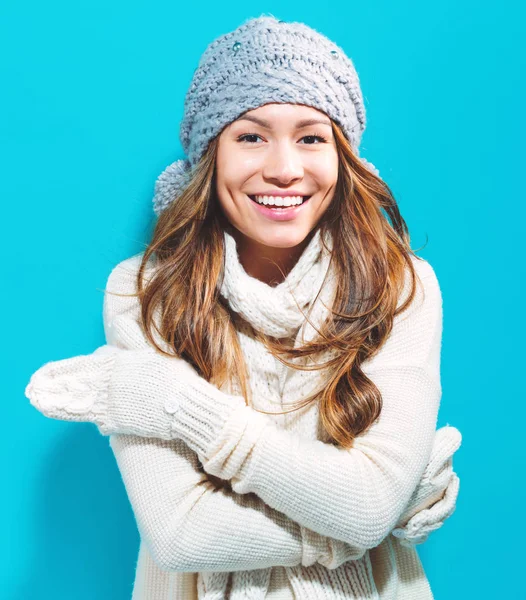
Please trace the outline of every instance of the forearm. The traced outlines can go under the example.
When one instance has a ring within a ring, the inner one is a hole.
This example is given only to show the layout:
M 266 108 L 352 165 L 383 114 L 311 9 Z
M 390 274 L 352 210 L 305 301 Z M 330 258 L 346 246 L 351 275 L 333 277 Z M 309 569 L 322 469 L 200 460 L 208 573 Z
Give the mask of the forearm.
M 171 393 L 165 396 L 165 390 L 170 390 L 171 386 L 167 383 L 157 386 L 155 393 L 159 394 L 154 401 L 147 399 L 151 391 L 138 383 L 148 381 L 148 373 L 155 373 L 155 365 L 139 353 L 123 355 L 121 350 L 119 364 L 120 374 L 114 373 L 116 384 L 112 389 L 109 402 L 112 407 L 113 420 L 112 427 L 124 433 L 134 433 L 143 437 L 155 437 L 159 439 L 172 440 L 177 439 L 174 435 L 172 418 L 171 414 L 163 409 L 164 404 L 170 405 Z M 317 562 L 332 570 L 347 561 L 360 558 L 367 549 L 362 546 L 356 546 L 340 539 L 321 534 L 314 530 L 301 525 L 302 551 L 302 566 L 308 566 Z M 244 531 L 250 532 L 253 525 L 258 529 L 260 517 L 254 510 L 256 503 L 262 512 L 266 513 L 270 507 L 257 496 L 251 494 L 250 510 L 242 515 L 231 514 L 235 523 L 243 523 Z M 416 495 L 421 510 L 432 505 L 440 495 L 444 493 L 445 485 L 441 487 L 422 484 Z M 123 389 L 124 382 L 131 383 L 132 394 L 128 393 L 125 398 L 121 398 L 118 391 Z M 97 349 L 96 354 L 111 354 L 115 348 L 108 346 Z M 242 499 L 244 495 L 235 493 L 229 484 L 230 493 Z M 228 477 L 223 472 L 219 480 L 227 483 Z M 243 510 L 243 499 L 234 506 Z M 160 372 L 156 380 L 159 384 L 164 380 Z M 256 523 L 252 524 L 249 517 L 255 513 Z M 298 525 L 295 520 L 291 519 L 293 529 Z M 287 516 L 280 512 L 280 517 L 286 520 Z M 397 524 L 400 528 L 404 525 L 403 521 Z
M 240 494 L 255 493 L 270 506 L 317 533 L 346 542 L 357 548 L 372 548 L 379 544 L 395 526 L 416 488 L 429 459 L 436 425 L 436 414 L 440 392 L 439 388 L 423 370 L 417 369 L 396 370 L 399 376 L 395 377 L 386 371 L 377 375 L 376 381 L 385 392 L 385 398 L 406 398 L 406 404 L 410 407 L 405 415 L 399 411 L 400 402 L 384 403 L 382 426 L 372 427 L 368 433 L 355 439 L 353 448 L 346 450 L 315 440 L 306 440 L 276 426 L 267 417 L 248 407 L 231 407 L 227 399 L 222 407 L 219 395 L 209 402 L 209 415 L 201 397 L 182 402 L 174 413 L 175 429 L 187 443 L 197 451 L 207 472 L 231 481 L 232 489 Z M 411 413 L 416 404 L 420 407 L 417 421 Z M 217 424 L 219 414 L 227 417 L 221 425 Z
M 396 525 L 407 506 L 425 470 L 431 454 L 441 395 L 440 372 L 440 352 L 442 328 L 442 301 L 437 279 L 429 264 L 422 266 L 422 284 L 409 308 L 394 319 L 391 335 L 373 358 L 360 366 L 377 388 L 382 401 L 381 414 L 367 429 L 354 439 L 352 448 L 346 449 L 319 441 L 298 437 L 292 432 L 278 428 L 267 416 L 239 403 L 232 397 L 221 393 L 207 382 L 171 381 L 169 387 L 173 398 L 165 407 L 173 416 L 173 432 L 197 452 L 207 472 L 231 481 L 232 489 L 240 494 L 255 493 L 269 505 L 310 530 L 367 549 L 377 546 Z
M 215 447 L 214 456 L 207 456 L 205 443 L 205 452 L 202 458 L 210 473 L 223 479 L 228 479 L 229 470 L 233 479 L 231 483 L 235 489 L 237 483 L 242 491 L 237 498 L 241 498 L 249 495 L 246 488 L 252 484 L 254 492 L 261 486 L 261 493 L 269 498 L 271 502 L 276 501 L 280 506 L 283 499 L 285 503 L 284 507 L 289 511 L 288 515 L 278 509 L 278 513 L 287 516 L 296 523 L 300 523 L 296 516 L 295 501 L 299 494 L 303 501 L 300 511 L 300 518 L 307 517 L 300 526 L 306 530 L 313 531 L 317 534 L 322 535 L 328 532 L 326 539 L 329 545 L 334 541 L 340 541 L 340 536 L 349 541 L 347 533 L 358 536 L 352 539 L 360 539 L 359 531 L 364 521 L 356 530 L 352 530 L 352 522 L 348 531 L 343 531 L 337 527 L 338 519 L 345 520 L 347 514 L 345 509 L 338 515 L 333 511 L 325 510 L 318 518 L 322 518 L 321 528 L 316 532 L 312 525 L 316 526 L 317 521 L 315 512 L 319 512 L 316 498 L 311 495 L 309 500 L 309 491 L 315 491 L 316 486 L 309 486 L 309 468 L 305 469 L 305 462 L 299 464 L 300 468 L 297 473 L 293 472 L 291 483 L 296 481 L 301 489 L 293 485 L 286 485 L 280 488 L 284 474 L 281 468 L 276 471 L 278 478 L 272 481 L 271 485 L 280 490 L 279 496 L 273 499 L 268 479 L 268 475 L 258 481 L 257 472 L 262 463 L 256 465 L 253 458 L 261 455 L 261 447 L 251 455 L 247 450 L 247 441 L 250 448 L 250 439 L 254 437 L 255 431 L 250 429 L 240 434 L 235 432 L 233 438 L 226 436 L 239 417 L 239 412 L 229 426 L 212 438 L 208 448 Z M 425 444 L 421 448 L 422 453 L 416 463 L 411 463 L 411 454 L 410 449 L 403 449 L 405 431 L 382 434 L 382 428 L 376 430 L 376 448 L 374 438 L 362 436 L 361 441 L 362 446 L 344 454 L 333 454 L 337 449 L 332 446 L 323 450 L 325 457 L 330 463 L 333 456 L 339 460 L 332 466 L 338 468 L 338 461 L 347 455 L 352 456 L 351 461 L 358 476 L 354 482 L 350 477 L 352 469 L 347 468 L 343 470 L 340 481 L 336 478 L 336 486 L 345 502 L 351 499 L 351 505 L 357 503 L 360 510 L 360 500 L 364 498 L 364 492 L 370 491 L 378 493 L 373 482 L 362 481 L 368 470 L 376 473 L 376 484 L 381 483 L 383 465 L 388 467 L 384 476 L 390 486 L 390 491 L 395 493 L 396 510 L 391 509 L 391 520 L 394 520 L 394 516 L 402 504 L 407 508 L 408 495 L 406 472 L 423 470 L 421 460 L 426 453 Z M 159 391 L 158 381 L 153 387 L 149 385 L 148 365 L 144 365 L 146 369 L 146 377 L 144 377 L 145 372 L 139 369 L 137 380 L 146 384 L 146 395 L 138 394 L 135 405 L 139 410 L 144 410 L 145 398 L 150 396 L 152 403 L 144 420 L 140 413 L 135 415 L 132 410 L 132 429 L 139 428 L 137 435 L 160 437 L 166 436 L 170 439 L 178 436 L 176 419 L 172 415 L 173 405 L 171 401 L 173 400 L 172 386 L 161 386 L 160 394 L 154 393 Z M 149 346 L 144 337 L 139 326 L 139 305 L 136 298 L 115 297 L 106 295 L 104 316 L 107 341 L 123 349 L 148 349 Z M 136 266 L 134 261 L 127 261 L 113 271 L 107 287 L 120 292 L 129 293 L 133 291 L 135 270 Z M 434 339 L 433 345 L 436 350 L 439 346 L 439 328 L 440 322 L 429 323 L 427 318 L 415 318 L 407 322 L 407 332 L 424 331 L 430 339 Z M 398 338 L 395 343 L 387 344 L 383 351 L 384 359 L 389 362 L 390 357 L 399 357 L 400 353 L 401 342 Z M 291 439 L 292 433 L 284 432 L 285 438 L 285 446 L 288 446 L 287 461 L 294 461 L 294 449 L 299 449 L 295 440 Z M 396 452 L 390 459 L 385 453 L 388 437 L 392 437 L 391 444 L 400 439 L 398 456 Z M 409 358 L 415 355 L 413 348 L 418 342 L 419 355 L 424 356 L 424 348 L 420 340 L 407 342 L 407 354 Z M 305 450 L 313 452 L 309 460 L 313 463 L 315 469 L 319 459 L 314 450 L 324 446 L 321 442 L 311 445 Z M 390 405 L 397 400 L 401 403 L 401 411 L 393 411 L 404 413 L 404 388 L 398 391 L 398 396 L 391 399 Z M 221 450 L 233 445 L 235 450 L 229 462 L 226 456 L 221 457 Z M 396 476 L 393 477 L 393 467 L 397 470 L 403 469 L 402 477 L 403 485 L 396 485 Z M 219 421 L 223 423 L 230 418 L 232 406 L 227 404 L 226 412 L 219 416 Z M 304 490 L 296 474 L 307 473 L 305 478 L 306 484 Z M 321 468 L 321 488 L 326 485 L 327 481 L 326 473 Z M 269 453 L 270 463 L 277 458 L 282 462 L 284 457 L 276 457 L 271 447 Z M 353 551 L 363 552 L 363 546 L 349 544 Z M 125 398 L 120 405 L 124 409 L 124 417 L 128 416 Z M 418 482 L 418 474 L 412 474 L 409 488 L 413 482 Z M 419 400 L 424 404 L 430 399 L 433 403 L 433 398 L 424 397 Z M 305 512 L 305 502 L 313 502 L 312 506 Z M 201 451 L 199 442 L 193 449 L 197 452 Z M 409 420 L 416 420 L 415 415 L 408 414 Z M 438 290 L 434 290 L 432 295 L 437 301 L 437 294 Z M 341 482 L 347 486 L 341 494 Z M 239 463 L 239 469 L 232 468 L 235 462 Z M 404 462 L 404 457 L 409 454 L 409 461 Z M 124 423 L 124 430 L 128 429 L 129 423 Z M 383 459 L 377 463 L 376 460 L 379 455 Z M 364 515 L 374 519 L 375 514 Z M 265 417 L 256 412 L 256 417 Z M 319 481 L 319 471 L 315 481 Z M 155 470 L 157 466 L 153 465 L 151 470 Z M 169 411 L 165 410 L 166 406 L 170 407 Z M 410 394 L 410 398 L 414 398 L 414 394 Z M 286 466 L 292 467 L 293 462 Z M 146 423 L 146 432 L 143 428 Z M 287 495 L 282 494 L 288 490 Z M 252 477 L 247 477 L 250 472 Z M 364 516 L 359 510 L 359 515 Z M 428 314 L 424 310 L 423 315 Z M 437 354 L 435 349 L 433 355 Z M 417 418 L 421 417 L 416 413 Z M 153 379 L 157 379 L 154 374 Z
M 417 486 L 394 527 L 397 537 L 403 536 L 406 544 L 422 543 L 430 532 L 441 526 L 446 518 L 453 512 L 458 492 L 458 483 L 452 469 L 452 457 L 460 445 L 461 437 L 459 430 L 448 426 L 434 433 L 431 455 Z M 141 387 L 139 381 L 148 384 L 148 373 L 155 373 L 157 355 L 153 364 L 150 360 L 151 354 L 145 358 L 141 353 L 123 354 L 120 350 L 121 360 L 125 360 L 125 368 L 116 379 L 117 383 L 110 399 L 114 417 L 114 427 L 125 433 L 135 430 L 138 435 L 172 439 L 178 432 L 172 430 L 171 414 L 162 408 L 170 403 L 175 383 L 162 385 L 163 374 L 159 371 L 155 399 L 150 398 L 150 389 Z M 356 546 L 301 525 L 303 541 L 303 565 L 319 562 L 330 569 L 348 560 L 358 558 L 365 552 L 365 546 Z M 115 348 L 103 345 L 94 354 L 112 354 Z M 131 384 L 124 400 L 119 397 L 119 390 L 123 389 L 124 381 Z M 230 400 L 218 392 L 218 401 L 227 400 L 227 407 L 231 409 Z M 227 472 L 222 472 L 220 482 L 229 479 Z M 199 427 L 198 421 L 193 420 L 191 425 Z M 203 453 L 203 446 L 198 444 L 199 451 Z M 394 393 L 384 387 L 384 393 Z M 217 419 L 221 419 L 222 408 Z M 238 405 L 244 406 L 241 400 Z
M 358 437 L 349 451 L 315 440 L 307 440 L 291 432 L 279 429 L 268 417 L 245 405 L 243 398 L 225 394 L 198 376 L 184 361 L 159 356 L 154 353 L 119 351 L 112 368 L 113 372 L 109 381 L 108 404 L 112 409 L 110 427 L 144 436 L 153 435 L 164 439 L 179 438 L 198 454 L 206 472 L 231 482 L 232 490 L 239 494 L 254 493 L 270 506 L 314 533 L 349 544 L 358 553 L 376 546 L 395 528 L 422 476 L 432 449 L 440 391 L 439 382 L 423 368 L 408 366 L 384 368 L 375 373 L 375 381 L 386 399 L 381 427 L 374 427 L 364 436 Z M 408 414 L 404 417 L 397 405 L 404 399 Z M 405 441 L 398 445 L 397 438 Z
M 25 392 L 35 407 L 49 417 L 63 420 L 93 422 L 108 435 L 116 434 L 110 438 L 140 528 L 158 560 L 168 568 L 177 570 L 182 561 L 185 570 L 213 570 L 225 558 L 225 570 L 250 569 L 276 565 L 307 566 L 319 562 L 328 568 L 335 568 L 348 560 L 359 557 L 363 552 L 336 540 L 330 540 L 307 530 L 281 513 L 268 507 L 263 500 L 252 494 L 240 496 L 230 489 L 230 482 L 220 478 L 225 487 L 218 488 L 210 479 L 215 477 L 204 472 L 196 454 L 180 439 L 171 439 L 172 415 L 157 401 L 151 401 L 151 394 L 162 393 L 149 381 L 162 382 L 162 377 L 155 378 L 155 368 L 160 364 L 152 352 L 124 350 L 104 345 L 92 353 L 46 364 L 33 374 Z M 210 547 L 221 551 L 219 558 L 209 552 Z M 170 388 L 165 381 L 162 390 Z
M 427 510 L 443 497 L 452 475 L 451 457 L 460 444 L 460 434 L 456 429 L 449 427 L 433 433 L 433 439 L 436 443 L 433 447 L 431 457 L 419 482 L 411 498 L 403 510 L 400 504 L 400 518 L 381 534 L 384 538 L 396 526 L 397 534 L 407 535 L 407 540 L 421 540 L 432 529 L 440 527 L 444 520 L 443 513 L 452 512 L 457 495 L 452 491 L 445 502 L 432 513 Z M 361 557 L 369 544 L 360 544 L 349 542 L 347 538 L 337 538 L 333 532 L 329 534 L 302 523 L 300 527 L 303 541 L 303 552 L 302 565 L 306 566 L 318 562 L 329 568 L 334 568 L 347 561 Z M 145 397 L 137 397 L 136 402 L 128 396 L 127 400 L 128 404 L 123 404 L 124 412 L 118 414 L 119 427 L 129 430 L 133 423 L 142 435 L 148 437 L 148 431 L 155 437 L 161 433 L 169 440 L 173 434 L 170 414 L 159 408 L 159 416 L 154 412 L 154 408 L 164 406 L 157 396 L 157 402 L 147 401 Z M 153 372 L 153 366 L 141 360 L 136 364 L 135 357 L 121 377 L 130 382 L 135 378 L 147 383 L 147 372 Z M 231 479 L 230 483 L 235 489 L 229 493 L 237 494 L 236 485 L 242 478 L 231 478 L 229 469 L 226 464 L 214 470 L 205 461 L 205 467 L 209 474 L 224 481 Z M 237 452 L 246 445 L 246 437 L 235 442 L 236 438 L 225 432 L 227 439 L 227 454 L 230 454 L 230 446 L 233 442 Z M 267 484 L 270 491 L 280 489 L 280 501 L 288 487 L 271 477 Z M 260 499 L 260 490 L 255 487 L 250 497 L 262 501 L 258 503 L 263 512 L 268 511 L 267 498 Z M 252 524 L 248 520 L 249 515 L 245 514 L 239 517 L 233 515 L 235 523 L 244 523 L 244 531 L 251 531 Z M 295 528 L 297 523 L 294 501 L 289 516 Z M 157 389 L 157 393 L 177 387 L 175 380 L 171 385 L 166 384 Z M 310 479 L 310 471 L 318 462 L 314 456 L 311 461 L 314 466 L 306 465 L 308 472 L 304 479 Z M 303 494 L 301 489 L 293 488 L 289 493 L 293 499 Z M 326 487 L 326 478 L 329 470 L 325 471 L 322 466 L 321 471 L 324 480 L 323 485 L 313 487 Z M 275 456 L 278 463 L 286 455 L 280 449 Z M 197 420 L 190 420 L 187 424 L 201 429 Z M 115 407 L 119 405 L 118 397 L 113 397 L 110 403 Z M 405 525 L 417 513 L 421 514 L 412 521 L 406 532 Z M 281 516 L 285 518 L 282 503 L 278 508 Z M 291 440 L 297 437 L 292 434 L 284 434 Z M 286 474 L 281 477 L 290 482 L 290 477 Z M 132 385 L 133 389 L 138 393 L 139 387 Z M 247 428 L 245 436 L 249 436 L 250 428 Z M 164 401 L 169 401 L 172 395 L 168 395 Z M 299 464 L 305 465 L 305 456 Z M 203 452 L 200 442 L 197 446 Z M 243 499 L 244 491 L 238 497 Z M 444 468 L 445 461 L 449 461 L 448 465 Z M 289 461 L 297 459 L 289 456 Z M 156 381 L 162 381 L 161 375 Z M 218 394 L 218 400 L 224 397 Z M 144 394 L 149 393 L 145 387 Z M 257 521 L 261 516 L 255 515 Z M 250 516 L 255 512 L 251 509 Z M 255 526 L 260 527 L 256 521 Z
M 317 557 L 330 569 L 359 555 L 353 555 L 352 548 L 314 536 L 305 547 L 299 525 L 281 513 L 269 507 L 257 496 L 250 494 L 238 495 L 226 486 L 217 487 L 201 469 L 196 455 L 180 440 L 169 441 L 128 435 L 117 434 L 110 436 L 110 445 L 114 453 L 140 532 L 154 559 L 163 570 L 180 571 L 232 571 L 258 569 L 279 565 L 284 566 L 311 565 Z
M 119 433 L 166 440 L 181 439 L 199 456 L 207 472 L 223 480 L 231 480 L 232 491 L 242 494 L 253 492 L 262 500 L 300 525 L 306 534 L 306 547 L 313 538 L 317 547 L 304 551 L 313 562 L 332 563 L 342 555 L 345 560 L 361 556 L 365 550 L 378 544 L 399 522 L 401 513 L 412 514 L 410 498 L 412 491 L 419 510 L 436 500 L 446 487 L 423 486 L 421 481 L 407 483 L 407 473 L 398 466 L 404 465 L 405 471 L 418 457 L 418 448 L 407 442 L 398 446 L 392 442 L 407 428 L 402 438 L 418 441 L 419 426 L 411 417 L 398 424 L 398 414 L 392 410 L 379 431 L 374 429 L 364 437 L 359 437 L 349 452 L 321 442 L 297 437 L 293 432 L 278 430 L 269 418 L 246 406 L 242 398 L 229 396 L 197 376 L 184 361 L 160 356 L 151 349 L 132 351 L 105 345 L 88 355 L 47 364 L 34 374 L 26 391 L 33 404 L 48 416 L 68 420 L 93 421 L 106 434 Z M 404 393 L 400 378 L 387 377 L 385 372 L 376 376 L 387 397 L 396 398 Z M 363 504 L 378 508 L 385 520 L 378 522 L 373 509 L 365 512 L 358 493 L 351 494 L 354 485 L 368 500 Z M 425 390 L 405 379 L 413 395 L 408 395 L 407 404 Z M 338 524 L 338 513 L 342 522 L 356 527 L 354 536 Z M 434 436 L 434 422 L 421 413 L 418 418 L 433 424 L 428 433 L 432 443 Z M 414 368 L 411 374 L 427 383 L 427 376 Z M 379 502 L 393 500 L 391 514 Z M 369 478 L 359 477 L 369 465 L 371 473 Z M 408 487 L 395 487 L 397 478 Z M 432 406 L 431 397 L 425 397 L 424 404 Z M 334 514 L 334 522 L 327 521 L 326 514 Z M 386 495 L 377 500 L 378 489 Z M 360 530 L 373 537 L 360 537 Z M 377 522 L 381 528 L 379 532 L 372 528 Z M 375 457 L 375 452 L 383 457 L 383 462 Z M 301 484 L 300 472 L 307 485 Z M 345 490 L 340 498 L 337 490 Z

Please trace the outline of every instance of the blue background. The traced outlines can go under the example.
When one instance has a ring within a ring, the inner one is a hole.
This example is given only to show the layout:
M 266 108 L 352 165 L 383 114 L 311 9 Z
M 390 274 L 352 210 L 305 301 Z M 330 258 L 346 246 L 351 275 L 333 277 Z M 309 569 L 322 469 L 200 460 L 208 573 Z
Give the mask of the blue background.
M 526 598 L 522 582 L 525 496 L 524 483 L 524 337 L 524 228 L 525 50 L 523 40 L 524 9 L 516 2 L 422 1 L 322 3 L 282 2 L 177 3 L 173 2 L 18 2 L 8 0 L 0 5 L 1 105 L 1 202 L 4 255 L 2 378 L 7 420 L 0 443 L 6 489 L 0 498 L 4 526 L 0 578 L 3 599 L 130 599 L 139 540 L 133 516 L 108 442 L 93 425 L 49 420 L 31 407 L 23 392 L 30 376 L 42 363 L 91 352 L 104 342 L 101 315 L 104 285 L 113 265 L 145 247 L 154 221 L 151 203 L 154 180 L 169 163 L 183 156 L 178 137 L 184 96 L 200 56 L 210 41 L 264 11 L 284 20 L 304 21 L 341 45 L 356 64 L 365 98 L 368 122 L 360 154 L 375 164 L 391 187 L 410 229 L 412 246 L 435 267 L 445 300 L 442 369 L 443 398 L 438 423 L 458 426 L 464 438 L 454 464 L 462 482 L 455 514 L 418 550 L 437 600 Z

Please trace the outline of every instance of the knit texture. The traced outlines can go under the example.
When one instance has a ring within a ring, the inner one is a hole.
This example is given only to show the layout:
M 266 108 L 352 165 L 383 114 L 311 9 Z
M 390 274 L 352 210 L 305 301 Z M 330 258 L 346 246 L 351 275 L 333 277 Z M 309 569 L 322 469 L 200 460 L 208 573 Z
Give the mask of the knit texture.
M 301 523 L 302 540 L 309 539 L 305 532 L 325 535 L 325 540 L 347 540 L 348 559 L 329 570 L 317 561 L 309 567 L 275 562 L 270 571 L 261 572 L 262 564 L 244 574 L 232 566 L 230 573 L 201 571 L 197 576 L 200 597 L 355 598 L 431 598 L 432 594 L 415 549 L 402 547 L 387 531 L 401 515 L 403 506 L 421 471 L 414 467 L 419 456 L 423 467 L 429 446 L 422 452 L 425 439 L 433 440 L 440 388 L 437 378 L 441 322 L 441 299 L 433 270 L 425 263 L 415 263 L 422 276 L 427 298 L 424 304 L 420 293 L 410 312 L 400 317 L 383 354 L 368 366 L 377 372 L 376 383 L 380 385 L 387 406 L 382 429 L 373 437 L 363 436 L 362 448 L 353 461 L 349 461 L 351 454 L 310 440 L 317 438 L 317 411 L 313 409 L 272 418 L 277 426 L 269 425 L 259 437 L 255 428 L 247 425 L 247 410 L 234 411 L 230 422 L 203 459 L 204 470 L 229 481 L 239 498 L 263 497 L 269 506 Z M 284 399 L 279 392 L 279 373 L 275 362 L 251 336 L 249 328 L 240 330 L 240 339 L 251 374 L 251 387 L 261 409 L 280 410 Z M 238 263 L 228 268 L 227 287 L 234 286 L 229 276 L 237 273 L 238 307 L 245 317 L 251 314 L 250 292 L 241 293 L 252 285 L 257 289 L 259 283 L 249 277 Z M 301 392 L 305 373 L 285 371 L 288 376 L 287 397 Z M 181 566 L 177 555 L 170 554 L 162 566 L 174 572 Z M 298 518 L 297 507 L 303 504 L 307 512 L 312 507 L 309 524 Z M 271 288 L 265 290 L 270 297 L 275 289 L 277 298 L 282 301 L 283 289 Z M 266 302 L 258 305 L 267 308 L 268 318 L 277 306 Z M 210 558 L 216 556 L 217 542 L 204 553 Z M 297 289 L 292 271 L 285 287 Z M 331 513 L 335 519 L 336 530 L 327 531 Z M 397 510 L 390 506 L 386 496 L 396 505 L 396 494 L 401 494 Z M 311 483 L 309 493 L 302 487 L 308 479 Z M 402 399 L 408 407 L 398 415 Z M 253 420 L 260 423 L 260 414 L 252 414 Z M 205 423 L 204 413 L 200 412 L 198 419 Z M 346 524 L 350 528 L 347 534 L 341 532 Z M 300 435 L 293 437 L 285 429 Z M 289 582 L 283 584 L 283 573 Z M 253 544 L 248 555 L 253 557 Z M 260 323 L 267 322 L 260 314 Z M 375 472 L 374 464 L 382 466 Z M 297 472 L 302 465 L 305 473 Z
M 156 180 L 153 207 L 158 216 L 189 184 L 192 170 L 203 155 L 210 141 L 220 133 L 224 127 L 248 111 L 268 103 L 287 103 L 308 105 L 322 111 L 339 124 L 357 155 L 361 138 L 366 126 L 365 106 L 357 72 L 353 63 L 341 48 L 321 33 L 301 22 L 286 22 L 269 15 L 249 19 L 234 30 L 220 36 L 208 45 L 200 59 L 185 97 L 183 118 L 180 127 L 180 140 L 187 158 L 178 160 L 167 167 Z M 361 157 L 365 166 L 379 176 L 379 172 L 373 164 Z
M 236 308 L 249 321 L 239 329 L 239 338 L 250 374 L 250 384 L 256 406 L 248 408 L 234 390 L 219 390 L 199 377 L 182 360 L 160 356 L 149 347 L 140 328 L 138 298 L 105 295 L 104 320 L 107 344 L 88 357 L 76 357 L 44 366 L 34 374 L 26 392 L 34 405 L 48 416 L 70 420 L 91 420 L 112 433 L 110 440 L 142 537 L 133 596 L 134 600 L 176 598 L 371 598 L 407 600 L 433 598 L 413 543 L 420 543 L 453 512 L 459 482 L 452 470 L 452 456 L 460 444 L 460 433 L 450 426 L 435 432 L 441 390 L 439 372 L 442 313 L 440 289 L 430 264 L 414 259 L 423 286 L 409 310 L 397 317 L 389 340 L 364 368 L 382 392 L 384 406 L 379 420 L 346 451 L 322 442 L 316 403 L 288 415 L 265 415 L 254 409 L 283 410 L 286 400 L 298 399 L 313 382 L 300 371 L 279 368 L 272 356 L 254 338 L 252 329 L 269 323 L 277 302 L 283 302 L 288 290 L 295 290 L 303 309 L 308 291 L 300 286 L 304 263 L 290 272 L 285 285 L 266 289 L 267 301 L 259 306 L 266 315 L 253 316 L 251 293 L 239 293 L 256 283 L 238 263 L 228 269 L 224 291 L 237 289 Z M 132 294 L 140 255 L 118 264 L 109 277 L 107 291 Z M 323 253 L 307 249 L 300 259 L 315 273 L 323 262 Z M 297 329 L 296 343 L 313 333 L 303 326 Z M 323 317 L 314 304 L 314 323 Z M 239 260 L 234 244 L 230 259 Z M 317 291 L 314 286 L 309 293 L 313 299 Z
M 246 273 L 239 260 L 235 238 L 225 230 L 225 271 L 221 291 L 231 308 L 259 331 L 277 338 L 287 337 L 297 332 L 305 319 L 304 312 L 313 300 L 313 293 L 321 290 L 327 272 L 331 253 L 322 252 L 321 230 L 317 228 L 302 254 L 285 280 L 277 286 L 272 287 L 254 278 L 249 278 L 250 285 L 239 285 L 241 280 L 247 281 Z M 326 241 L 330 249 L 333 245 L 329 236 Z M 262 307 L 271 307 L 266 311 Z
M 233 31 L 220 36 L 208 45 L 200 59 L 185 99 L 185 111 L 180 130 L 180 142 L 193 167 L 206 148 L 209 139 L 219 133 L 224 124 L 232 121 L 244 112 L 268 102 L 301 103 L 317 107 L 340 124 L 354 149 L 358 148 L 366 124 L 365 109 L 357 72 L 351 59 L 347 57 L 343 49 L 325 36 L 304 23 L 280 21 L 270 15 L 247 20 Z

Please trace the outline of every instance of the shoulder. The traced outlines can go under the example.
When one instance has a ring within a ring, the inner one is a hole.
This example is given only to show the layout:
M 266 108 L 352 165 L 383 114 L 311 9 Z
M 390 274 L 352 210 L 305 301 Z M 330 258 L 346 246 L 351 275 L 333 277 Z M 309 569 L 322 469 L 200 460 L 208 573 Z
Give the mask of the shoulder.
M 107 280 L 104 292 L 103 311 L 103 322 L 107 343 L 111 344 L 120 345 L 119 341 L 124 333 L 124 340 L 131 335 L 138 336 L 139 332 L 138 328 L 141 307 L 137 292 L 137 276 L 143 257 L 143 253 L 139 253 L 120 262 L 112 268 Z M 145 271 L 144 276 L 147 280 L 154 268 L 153 261 L 148 261 Z
M 137 275 L 144 253 L 139 253 L 117 263 L 112 269 L 107 279 L 106 290 L 118 293 L 132 293 L 136 291 L 136 283 Z M 146 270 L 151 270 L 152 260 Z
M 440 284 L 435 270 L 430 262 L 420 257 L 411 256 L 411 260 L 415 271 L 416 279 L 415 295 L 409 308 L 405 312 L 412 313 L 421 310 L 437 311 L 442 309 L 442 296 Z M 410 290 L 411 280 L 409 273 L 409 269 L 406 269 L 406 279 L 404 283 L 404 289 L 400 299 L 399 304 L 406 298 Z
M 429 261 L 420 257 L 411 256 L 411 260 L 416 272 L 419 275 L 420 279 L 425 280 L 428 286 L 438 286 L 438 279 L 434 268 Z
M 392 329 L 388 337 L 375 355 L 364 364 L 368 369 L 405 364 L 428 368 L 432 365 L 434 369 L 439 360 L 442 332 L 442 296 L 437 276 L 434 269 L 430 263 L 424 259 L 411 256 L 416 276 L 416 282 L 414 297 L 405 310 L 395 315 Z M 407 297 L 411 287 L 411 278 L 407 267 L 404 288 L 398 303 L 399 307 Z

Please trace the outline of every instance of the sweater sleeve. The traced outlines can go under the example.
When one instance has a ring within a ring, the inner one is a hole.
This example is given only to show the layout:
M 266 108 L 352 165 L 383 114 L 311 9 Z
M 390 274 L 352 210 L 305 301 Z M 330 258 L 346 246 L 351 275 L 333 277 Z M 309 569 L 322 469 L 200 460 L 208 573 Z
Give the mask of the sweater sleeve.
M 264 415 L 247 406 L 234 408 L 227 398 L 223 403 L 220 396 L 205 389 L 181 398 L 174 412 L 174 428 L 191 447 L 197 449 L 205 470 L 211 474 L 231 481 L 232 489 L 239 494 L 254 493 L 269 505 L 305 527 L 322 535 L 344 541 L 356 548 L 369 549 L 378 546 L 395 526 L 422 476 L 431 453 L 441 395 L 440 362 L 442 327 L 442 298 L 437 278 L 430 264 L 419 258 L 415 264 L 421 283 L 409 308 L 396 316 L 390 336 L 377 354 L 363 365 L 363 369 L 381 391 L 383 405 L 380 416 L 366 432 L 356 438 L 351 449 L 343 449 L 321 441 L 302 438 L 279 428 Z
M 214 476 L 205 473 L 196 453 L 180 439 L 163 439 L 115 433 L 109 439 L 141 536 L 159 566 L 165 570 L 178 571 L 229 571 L 259 569 L 272 566 L 309 566 L 317 562 L 332 570 L 349 560 L 360 558 L 364 551 L 337 540 L 329 539 L 305 528 L 267 504 L 254 494 L 238 494 L 232 491 L 229 482 L 222 479 L 219 486 L 214 483 Z M 150 347 L 139 325 L 139 305 L 136 297 L 109 293 L 104 298 L 104 328 L 108 344 L 125 350 L 144 349 Z M 134 282 L 140 257 L 133 257 L 118 264 L 108 278 L 107 291 L 119 294 L 131 294 L 135 288 Z M 146 419 L 145 411 L 140 411 L 140 419 Z
M 232 491 L 227 483 L 218 486 L 209 475 L 204 472 L 195 453 L 181 440 L 166 440 L 114 433 L 109 439 L 135 518 L 139 532 L 155 561 L 165 571 L 230 571 L 260 569 L 275 566 L 296 566 L 304 563 L 304 553 L 300 526 L 280 512 L 267 506 L 262 500 L 253 494 L 239 495 Z M 342 543 L 336 542 L 338 557 L 334 556 L 331 564 L 328 548 L 319 546 L 318 551 L 323 550 L 328 568 L 334 568 L 353 557 L 349 547 L 344 555 Z

